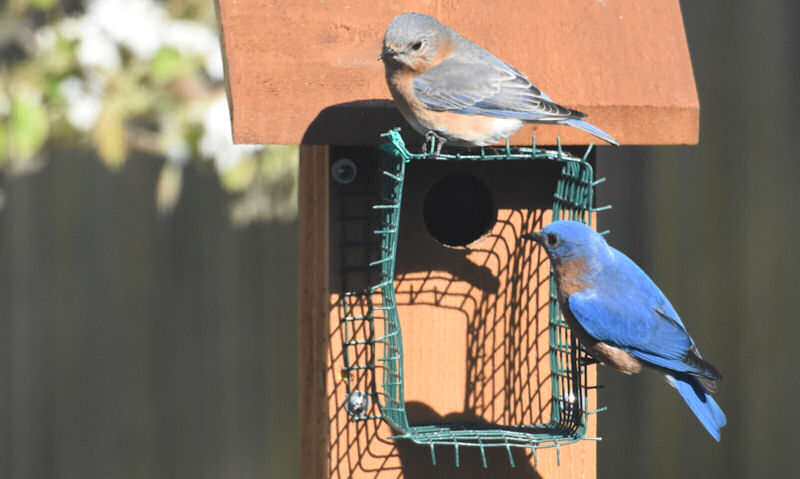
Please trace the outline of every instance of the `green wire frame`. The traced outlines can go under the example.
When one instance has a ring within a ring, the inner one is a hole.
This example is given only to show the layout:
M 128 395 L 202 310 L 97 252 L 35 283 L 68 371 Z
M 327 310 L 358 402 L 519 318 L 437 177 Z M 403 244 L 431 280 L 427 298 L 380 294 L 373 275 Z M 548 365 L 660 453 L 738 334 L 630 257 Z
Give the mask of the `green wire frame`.
M 483 467 L 487 467 L 485 448 L 505 448 L 511 465 L 515 466 L 511 448 L 529 448 L 537 466 L 536 449 L 555 447 L 560 465 L 560 447 L 583 439 L 601 440 L 597 437 L 585 437 L 588 416 L 606 409 L 586 410 L 588 390 L 599 387 L 587 385 L 586 365 L 591 363 L 591 359 L 572 336 L 560 313 L 556 296 L 556 287 L 551 273 L 549 309 L 549 336 L 552 397 L 551 419 L 548 423 L 514 426 L 491 424 L 439 424 L 416 426 L 409 425 L 404 402 L 402 335 L 394 289 L 395 263 L 406 164 L 412 161 L 478 161 L 523 160 L 552 161 L 563 165 L 553 201 L 553 218 L 580 221 L 591 224 L 591 214 L 611 208 L 593 206 L 594 188 L 605 179 L 594 180 L 593 168 L 587 160 L 593 145 L 589 145 L 581 159 L 562 150 L 559 138 L 557 151 L 537 149 L 534 137 L 530 147 L 511 147 L 507 144 L 489 155 L 482 147 L 479 155 L 451 154 L 435 155 L 433 143 L 428 152 L 417 154 L 409 152 L 397 128 L 382 135 L 390 141 L 380 146 L 383 153 L 380 186 L 381 202 L 373 207 L 379 215 L 381 227 L 373 232 L 379 237 L 380 257 L 368 266 L 379 269 L 378 280 L 368 291 L 342 293 L 342 309 L 344 374 L 370 371 L 373 378 L 366 393 L 379 408 L 380 414 L 363 414 L 350 417 L 355 421 L 384 419 L 397 433 L 389 439 L 407 439 L 430 448 L 432 463 L 436 464 L 435 446 L 450 446 L 454 448 L 456 466 L 460 466 L 459 449 L 463 447 L 477 447 L 480 451 Z M 369 338 L 357 340 L 351 338 L 348 323 L 367 321 Z M 366 314 L 355 316 L 348 302 L 351 297 L 367 298 Z M 365 358 L 366 363 L 354 364 L 347 349 L 354 347 L 368 347 L 367 355 L 352 354 L 356 358 Z M 383 322 L 382 336 L 375 337 L 375 320 Z M 347 382 L 348 398 L 352 387 Z

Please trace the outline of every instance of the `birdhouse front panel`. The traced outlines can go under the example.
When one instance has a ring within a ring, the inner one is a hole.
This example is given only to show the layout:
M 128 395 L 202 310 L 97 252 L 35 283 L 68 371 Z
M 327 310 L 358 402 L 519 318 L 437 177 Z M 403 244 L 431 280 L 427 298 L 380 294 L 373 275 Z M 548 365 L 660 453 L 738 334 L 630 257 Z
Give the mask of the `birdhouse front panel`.
M 552 221 L 554 196 L 563 164 L 543 161 L 474 162 L 418 161 L 406 166 L 393 283 L 402 338 L 402 393 L 409 426 L 451 424 L 487 429 L 545 424 L 552 420 L 554 400 L 564 409 L 575 395 L 566 387 L 554 398 L 553 389 L 550 267 L 546 255 L 536 243 L 519 239 L 523 233 L 538 230 Z M 331 169 L 335 177 L 340 160 L 351 162 L 358 174 L 349 182 L 330 181 L 331 252 L 329 336 L 330 354 L 326 359 L 326 393 L 329 415 L 328 457 L 330 477 L 389 477 L 457 473 L 462 477 L 481 477 L 486 466 L 505 477 L 529 477 L 533 468 L 544 477 L 591 477 L 595 468 L 596 442 L 582 441 L 559 448 L 537 449 L 535 460 L 530 449 L 487 448 L 484 454 L 474 447 L 421 446 L 407 439 L 388 440 L 399 433 L 381 418 L 380 404 L 388 408 L 387 380 L 382 359 L 388 356 L 380 339 L 392 333 L 380 319 L 383 300 L 370 286 L 381 279 L 370 264 L 381 258 L 381 245 L 374 232 L 384 228 L 374 207 L 379 197 L 381 173 L 374 148 L 331 148 Z M 355 392 L 377 391 L 355 419 L 346 406 Z M 585 370 L 585 382 L 596 384 L 594 366 Z M 593 392 L 583 406 L 594 411 L 596 402 Z M 595 421 L 589 421 L 587 436 L 595 436 Z M 569 333 L 563 328 L 564 343 L 570 345 Z

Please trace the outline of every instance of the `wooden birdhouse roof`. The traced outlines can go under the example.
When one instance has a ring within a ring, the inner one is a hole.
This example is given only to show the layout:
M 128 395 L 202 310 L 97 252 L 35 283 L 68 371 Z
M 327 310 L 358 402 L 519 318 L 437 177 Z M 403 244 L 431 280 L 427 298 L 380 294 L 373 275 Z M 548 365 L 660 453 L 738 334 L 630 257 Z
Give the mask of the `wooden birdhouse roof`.
M 399 0 L 392 2 L 369 0 L 302 2 L 283 0 L 217 0 L 222 31 L 234 139 L 235 143 L 373 145 L 379 143 L 378 133 L 402 125 L 404 133 L 412 131 L 392 104 L 378 55 L 386 26 L 398 14 L 412 10 L 431 15 L 528 75 L 532 82 L 560 104 L 588 113 L 588 120 L 617 138 L 622 145 L 693 144 L 698 142 L 699 104 L 678 0 L 577 0 L 551 1 L 509 0 L 505 2 L 425 0 Z M 589 135 L 567 126 L 529 125 L 512 137 L 512 142 L 525 145 L 535 133 L 538 144 L 553 144 L 558 135 L 564 144 L 585 144 L 596 140 Z

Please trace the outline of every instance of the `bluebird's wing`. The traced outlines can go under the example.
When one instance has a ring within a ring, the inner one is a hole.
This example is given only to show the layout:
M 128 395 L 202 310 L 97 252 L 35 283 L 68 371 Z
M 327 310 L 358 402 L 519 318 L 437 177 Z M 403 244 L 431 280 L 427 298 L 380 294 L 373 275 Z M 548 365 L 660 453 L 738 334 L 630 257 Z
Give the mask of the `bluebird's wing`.
M 563 123 L 579 129 L 584 131 L 597 137 L 602 139 L 616 146 L 620 146 L 616 139 L 604 131 L 595 126 L 588 122 L 577 119 L 570 119 L 563 122 Z
M 415 94 L 428 108 L 438 111 L 450 111 L 463 114 L 476 114 L 532 121 L 557 122 L 586 117 L 583 113 L 560 106 L 553 102 L 542 92 L 531 83 L 526 76 L 512 67 L 487 54 L 472 61 L 450 57 L 413 79 L 413 89 Z
M 622 298 L 608 297 L 597 294 L 594 290 L 584 290 L 569 296 L 568 301 L 570 311 L 589 335 L 598 340 L 627 351 L 633 356 L 651 363 L 674 370 L 685 371 L 682 359 L 693 344 L 685 330 L 676 323 L 659 315 L 648 306 L 627 301 Z
M 589 335 L 596 339 L 617 347 L 637 358 L 653 365 L 673 371 L 688 373 L 710 379 L 718 379 L 720 375 L 713 366 L 702 360 L 693 340 L 688 334 L 671 304 L 649 277 L 633 262 L 633 261 L 614 249 L 616 266 L 612 277 L 597 281 L 601 286 L 585 289 L 568 297 L 569 310 Z M 709 382 L 709 389 L 713 389 L 713 382 Z

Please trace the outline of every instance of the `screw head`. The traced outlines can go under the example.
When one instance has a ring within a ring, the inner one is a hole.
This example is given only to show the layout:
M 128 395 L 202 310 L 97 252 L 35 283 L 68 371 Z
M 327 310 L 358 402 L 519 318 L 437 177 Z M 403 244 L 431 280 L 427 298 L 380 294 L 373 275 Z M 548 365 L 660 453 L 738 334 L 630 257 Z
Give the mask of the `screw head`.
M 358 390 L 352 390 L 345 401 L 344 408 L 349 415 L 354 417 L 363 415 L 369 407 L 369 398 L 367 394 Z
M 352 160 L 346 158 L 342 158 L 333 163 L 331 167 L 331 175 L 336 182 L 342 184 L 348 184 L 355 180 L 358 168 Z

